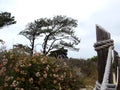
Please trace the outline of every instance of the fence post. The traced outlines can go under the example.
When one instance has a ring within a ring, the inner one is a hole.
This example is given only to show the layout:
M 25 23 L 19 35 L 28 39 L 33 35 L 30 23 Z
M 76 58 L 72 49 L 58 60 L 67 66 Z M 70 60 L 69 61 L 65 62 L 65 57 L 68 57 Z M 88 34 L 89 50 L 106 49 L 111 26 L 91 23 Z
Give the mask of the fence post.
M 118 66 L 119 72 L 118 81 L 118 85 L 117 90 L 120 90 L 120 58 L 118 56 Z
M 117 75 L 117 66 L 118 68 L 120 73 L 120 67 L 119 62 L 120 64 L 118 52 L 114 50 L 114 62 L 113 66 L 115 68 L 113 69 L 115 72 L 116 77 Z M 118 85 L 117 90 L 120 90 L 120 74 L 119 72 L 118 81 Z
M 118 61 L 119 55 L 118 57 L 118 52 L 114 50 L 114 57 L 113 70 L 114 74 L 115 72 L 115 77 L 118 77 L 117 76 L 117 71 Z M 118 78 L 114 78 L 116 79 Z
M 113 40 L 111 40 L 110 33 L 106 31 L 101 27 L 97 25 L 96 26 L 96 41 L 97 41 L 94 45 L 96 52 L 97 50 L 98 60 L 98 82 L 101 84 L 102 83 L 104 74 L 106 63 L 108 52 L 109 45 L 110 47 L 112 42 L 113 44 Z M 109 82 L 112 83 L 112 76 L 111 78 L 112 73 L 111 75 L 110 73 Z M 111 44 L 106 46 L 106 44 L 109 44 L 109 43 Z

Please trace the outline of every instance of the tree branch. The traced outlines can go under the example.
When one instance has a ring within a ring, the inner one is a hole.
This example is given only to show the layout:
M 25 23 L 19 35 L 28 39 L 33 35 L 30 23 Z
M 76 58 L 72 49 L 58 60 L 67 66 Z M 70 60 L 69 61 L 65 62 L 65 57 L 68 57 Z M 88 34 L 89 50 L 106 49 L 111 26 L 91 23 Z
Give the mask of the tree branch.
M 63 37 L 58 39 L 54 39 L 50 46 L 49 47 L 48 51 L 45 53 L 48 54 L 53 48 L 52 47 L 55 42 L 59 40 L 61 40 L 69 37 L 67 36 L 65 37 Z

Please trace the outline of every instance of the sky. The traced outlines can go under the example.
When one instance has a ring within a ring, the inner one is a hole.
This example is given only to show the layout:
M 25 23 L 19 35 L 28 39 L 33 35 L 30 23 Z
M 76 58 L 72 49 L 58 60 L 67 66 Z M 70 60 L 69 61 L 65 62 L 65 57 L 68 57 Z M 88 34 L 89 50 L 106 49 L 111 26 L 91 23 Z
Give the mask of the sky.
M 12 45 L 19 43 L 25 45 L 30 45 L 29 40 L 28 40 L 23 36 L 19 35 L 19 32 L 25 29 L 25 27 L 28 23 L 40 18 L 46 18 L 44 17 L 50 18 L 56 15 L 65 15 L 74 19 L 78 20 L 78 26 L 79 27 L 75 28 L 75 35 L 80 38 L 81 41 L 79 45 L 75 46 L 79 48 L 80 48 L 79 52 L 69 50 L 68 55 L 69 57 L 78 58 L 86 58 L 84 59 L 90 58 L 97 55 L 96 51 L 95 51 L 93 46 L 96 41 L 96 27 L 95 29 L 96 24 L 100 25 L 101 26 L 107 31 L 111 33 L 111 38 L 115 40 L 114 41 L 115 48 L 119 53 L 120 51 L 120 8 L 120 0 L 0 0 L 0 12 L 5 12 L 3 11 L 11 12 L 12 15 L 15 16 L 15 21 L 16 19 L 17 23 L 13 25 L 5 27 L 0 30 L 0 39 L 4 40 L 7 48 L 12 48 Z M 40 50 L 41 50 L 39 45 L 37 45 L 35 49 Z M 40 43 L 40 39 L 36 39 L 36 44 Z

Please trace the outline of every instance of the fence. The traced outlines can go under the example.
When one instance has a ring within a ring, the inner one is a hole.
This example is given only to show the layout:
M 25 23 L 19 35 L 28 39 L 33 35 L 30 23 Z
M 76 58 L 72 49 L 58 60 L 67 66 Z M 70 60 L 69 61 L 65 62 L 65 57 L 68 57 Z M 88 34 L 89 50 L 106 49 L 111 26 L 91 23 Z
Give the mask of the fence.
M 119 76 L 120 78 L 119 70 L 120 72 L 119 67 L 119 58 L 118 54 L 114 49 L 114 42 L 111 38 L 111 37 L 110 33 L 106 31 L 101 27 L 97 25 L 96 26 L 96 41 L 97 41 L 94 45 L 96 52 L 97 50 L 98 60 L 98 81 L 96 81 L 95 89 L 93 90 L 120 90 L 120 81 Z

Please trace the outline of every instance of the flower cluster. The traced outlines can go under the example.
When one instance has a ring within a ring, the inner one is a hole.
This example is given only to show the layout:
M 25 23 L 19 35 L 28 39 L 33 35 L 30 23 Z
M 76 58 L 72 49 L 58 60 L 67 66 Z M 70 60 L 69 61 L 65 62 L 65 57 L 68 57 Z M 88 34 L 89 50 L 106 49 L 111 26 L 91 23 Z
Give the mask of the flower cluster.
M 11 52 L 6 52 L 2 59 L 0 63 L 0 88 L 7 90 L 27 90 L 78 90 L 79 88 L 79 86 L 77 86 L 79 82 L 79 81 L 76 77 L 75 73 L 73 73 L 72 69 L 71 71 L 65 62 L 62 63 L 57 60 L 54 59 L 54 60 L 49 59 L 49 57 L 36 54 L 32 55 L 34 56 L 25 55 L 13 52 L 14 51 L 9 51 Z

